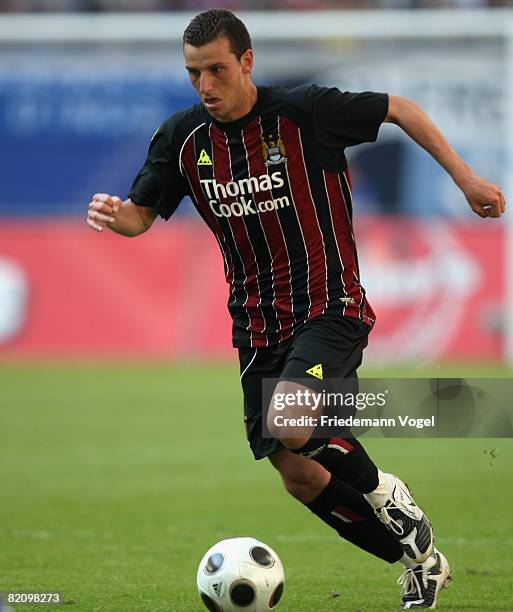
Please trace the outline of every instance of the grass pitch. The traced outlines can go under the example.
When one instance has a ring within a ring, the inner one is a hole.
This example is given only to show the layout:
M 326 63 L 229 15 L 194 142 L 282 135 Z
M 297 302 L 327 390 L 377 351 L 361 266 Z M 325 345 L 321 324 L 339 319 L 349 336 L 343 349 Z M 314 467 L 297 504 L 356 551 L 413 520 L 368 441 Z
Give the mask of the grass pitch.
M 286 569 L 285 595 L 278 609 L 284 612 L 360 611 L 368 612 L 398 609 L 399 593 L 395 581 L 402 568 L 383 563 L 346 543 L 284 492 L 278 476 L 267 462 L 254 462 L 244 439 L 238 372 L 235 366 L 147 364 L 117 365 L 2 365 L 0 369 L 0 592 L 61 592 L 65 611 L 202 611 L 195 589 L 197 563 L 210 545 L 231 535 L 252 535 L 276 548 Z M 513 505 L 513 440 L 368 439 L 365 446 L 382 469 L 395 472 L 408 482 L 435 526 L 437 543 L 452 564 L 454 582 L 439 600 L 439 610 L 512 611 L 513 539 L 511 514 Z M 511 372 L 477 369 L 475 376 L 511 376 Z M 55 606 L 25 606 L 15 609 L 56 611 Z M 444 375 L 470 374 L 468 367 Z M 405 373 L 391 370 L 381 375 L 397 376 Z

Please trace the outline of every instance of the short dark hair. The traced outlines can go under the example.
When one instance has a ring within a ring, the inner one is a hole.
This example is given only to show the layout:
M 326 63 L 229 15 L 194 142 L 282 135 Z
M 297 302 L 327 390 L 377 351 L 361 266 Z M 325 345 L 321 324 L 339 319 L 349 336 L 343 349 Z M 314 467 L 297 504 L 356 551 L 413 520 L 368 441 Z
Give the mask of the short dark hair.
M 211 9 L 200 13 L 195 16 L 184 31 L 183 42 L 196 47 L 200 47 L 213 41 L 220 36 L 225 36 L 229 40 L 232 52 L 240 59 L 243 53 L 248 49 L 252 48 L 251 39 L 247 29 L 243 22 L 234 15 L 231 11 L 223 9 Z

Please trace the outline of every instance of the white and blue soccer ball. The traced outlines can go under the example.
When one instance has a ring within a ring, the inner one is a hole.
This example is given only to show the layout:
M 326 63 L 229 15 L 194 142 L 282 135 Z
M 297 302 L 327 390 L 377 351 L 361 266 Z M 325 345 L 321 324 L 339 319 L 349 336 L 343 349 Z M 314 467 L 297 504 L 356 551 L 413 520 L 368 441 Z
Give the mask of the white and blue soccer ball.
M 264 612 L 275 609 L 282 597 L 284 586 L 284 570 L 278 555 L 267 545 L 251 537 L 235 537 L 218 542 L 207 551 L 200 563 L 197 574 L 197 585 L 200 596 L 205 606 L 212 612 Z

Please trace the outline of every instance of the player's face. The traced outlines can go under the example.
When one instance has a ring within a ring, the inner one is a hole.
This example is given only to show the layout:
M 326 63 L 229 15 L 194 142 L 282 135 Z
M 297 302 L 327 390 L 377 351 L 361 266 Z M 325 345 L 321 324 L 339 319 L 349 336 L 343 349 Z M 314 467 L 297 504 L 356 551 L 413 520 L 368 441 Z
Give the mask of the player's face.
M 248 84 L 252 86 L 249 78 L 253 62 L 253 53 L 250 48 L 242 55 L 240 61 L 231 50 L 229 41 L 226 37 L 222 36 L 209 43 L 200 47 L 195 47 L 186 43 L 184 48 L 185 65 L 192 84 L 202 101 L 209 114 L 219 121 L 227 122 L 237 120 L 252 109 L 248 105 Z

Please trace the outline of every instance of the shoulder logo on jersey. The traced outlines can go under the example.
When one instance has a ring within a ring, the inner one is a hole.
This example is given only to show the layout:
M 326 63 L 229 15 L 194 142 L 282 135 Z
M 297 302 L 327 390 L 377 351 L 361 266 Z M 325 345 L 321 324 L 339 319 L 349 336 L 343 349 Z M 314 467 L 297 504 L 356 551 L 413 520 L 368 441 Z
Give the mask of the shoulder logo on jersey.
M 199 156 L 197 163 L 198 166 L 207 165 L 212 165 L 212 162 L 208 154 L 205 149 L 202 149 Z
M 306 373 L 318 379 L 323 380 L 323 367 L 321 363 L 319 363 L 310 368 L 306 370 Z
M 262 139 L 263 149 L 263 155 L 266 167 L 267 166 L 279 164 L 287 161 L 286 151 L 281 138 L 277 137 L 272 134 L 263 137 Z

